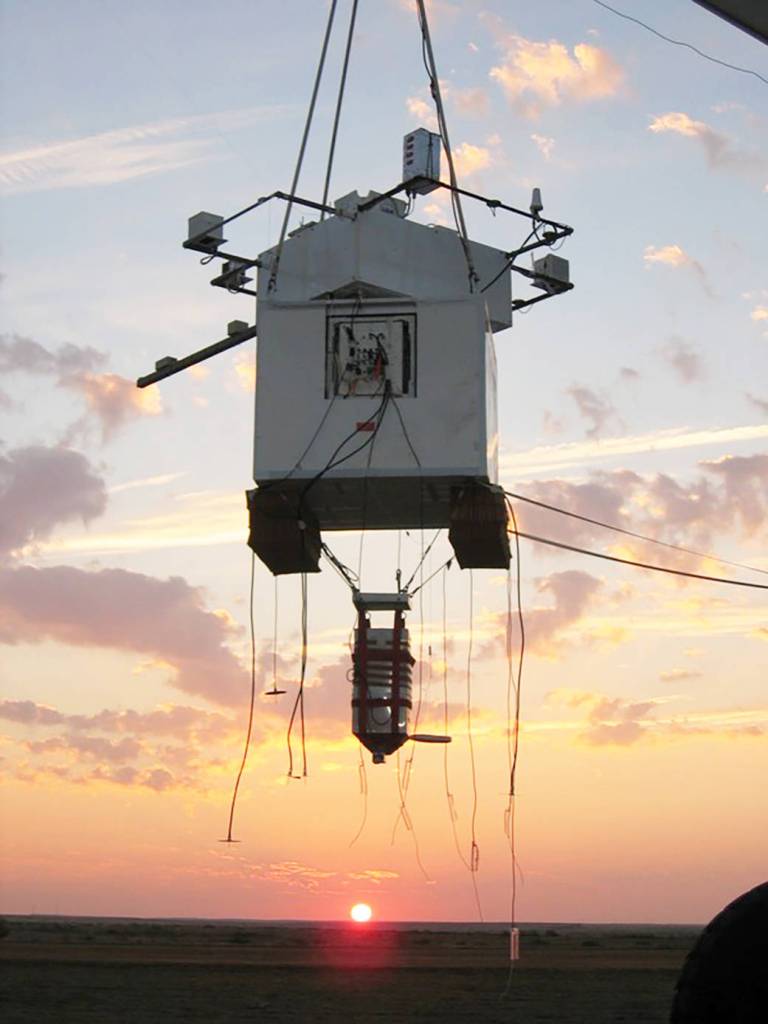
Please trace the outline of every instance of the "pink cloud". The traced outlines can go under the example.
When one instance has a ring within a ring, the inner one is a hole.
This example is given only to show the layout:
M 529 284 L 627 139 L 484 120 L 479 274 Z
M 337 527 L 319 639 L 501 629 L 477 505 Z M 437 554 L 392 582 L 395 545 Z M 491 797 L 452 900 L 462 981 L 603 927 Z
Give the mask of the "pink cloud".
M 92 730 L 116 734 L 129 734 L 133 736 L 170 736 L 179 740 L 213 742 L 231 737 L 233 733 L 239 734 L 239 725 L 227 715 L 190 706 L 169 704 L 144 712 L 129 709 L 119 710 L 105 709 L 90 715 L 63 713 L 55 708 L 28 700 L 0 700 L 0 719 L 25 725 L 47 727 L 64 726 L 70 730 Z
M 749 538 L 768 523 L 768 453 L 749 456 L 729 456 L 699 463 L 705 474 L 682 483 L 666 473 L 646 477 L 628 470 L 594 473 L 586 484 L 554 479 L 528 482 L 518 488 L 527 497 L 664 541 L 701 549 L 710 547 L 716 537 L 739 531 Z M 516 510 L 521 529 L 574 543 L 596 542 L 615 543 L 618 537 L 597 526 L 551 512 L 517 501 Z M 667 550 L 663 554 L 663 564 L 693 568 L 697 562 L 694 555 Z M 621 544 L 648 556 L 652 553 L 641 540 L 621 538 Z M 653 549 L 653 560 L 660 558 L 658 549 Z
M 0 455 L 0 555 L 10 553 L 28 544 L 47 539 L 57 524 L 78 520 L 86 522 L 102 513 L 106 506 L 106 492 L 103 480 L 97 476 L 87 458 L 80 453 L 63 448 L 31 447 L 11 450 L 6 456 Z
M 158 390 L 138 390 L 133 381 L 114 373 L 99 371 L 107 361 L 106 355 L 92 348 L 67 344 L 51 350 L 29 338 L 16 335 L 10 337 L 2 335 L 0 339 L 0 371 L 7 373 L 24 373 L 35 376 L 51 376 L 58 386 L 74 391 L 83 398 L 88 410 L 86 417 L 79 419 L 68 430 L 64 440 L 69 443 L 89 426 L 88 413 L 99 423 L 104 442 L 111 439 L 120 428 L 130 421 L 146 416 L 154 416 L 163 412 Z
M 689 383 L 702 379 L 705 375 L 704 362 L 700 353 L 689 343 L 679 338 L 670 338 L 660 349 L 662 357 L 685 383 Z
M 618 414 L 613 404 L 607 396 L 583 385 L 574 384 L 566 390 L 566 394 L 574 401 L 580 414 L 591 424 L 585 432 L 588 437 L 599 437 L 608 425 L 618 421 Z
M 552 607 L 538 606 L 524 609 L 526 651 L 549 658 L 555 654 L 563 632 L 577 622 L 584 615 L 596 598 L 603 582 L 588 573 L 576 570 L 568 570 L 549 575 L 536 581 L 537 593 L 552 601 Z M 478 657 L 498 656 L 504 649 L 505 643 L 506 613 L 501 613 L 492 617 L 496 626 L 494 638 L 479 649 Z M 513 622 L 513 643 L 520 643 L 517 623 Z
M 66 566 L 39 569 L 26 566 L 20 568 L 0 570 L 0 644 L 35 643 L 48 639 L 76 646 L 93 646 L 146 653 L 169 667 L 170 682 L 182 691 L 225 705 L 240 705 L 248 688 L 247 673 L 226 644 L 236 632 L 228 620 L 205 609 L 202 592 L 179 577 L 163 580 L 119 569 L 104 569 L 93 573 Z

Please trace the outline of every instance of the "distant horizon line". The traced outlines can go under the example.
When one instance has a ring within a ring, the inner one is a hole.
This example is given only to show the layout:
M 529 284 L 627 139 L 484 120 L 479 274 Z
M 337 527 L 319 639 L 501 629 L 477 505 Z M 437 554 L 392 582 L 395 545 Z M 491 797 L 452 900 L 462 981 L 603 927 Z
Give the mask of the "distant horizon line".
M 509 929 L 511 925 L 509 920 L 482 921 L 444 920 L 391 920 L 376 918 L 361 925 L 344 918 L 333 919 L 263 918 L 177 916 L 148 917 L 123 915 L 66 914 L 41 912 L 17 913 L 0 911 L 0 919 L 25 919 L 82 922 L 140 922 L 178 924 L 206 923 L 211 924 L 244 924 L 293 927 L 309 926 L 370 928 L 380 926 L 389 926 L 406 929 L 426 926 L 439 930 L 465 929 L 472 930 Z M 592 921 L 517 921 L 514 926 L 521 928 L 604 928 L 608 929 L 631 928 L 653 929 L 700 928 L 707 922 L 679 922 Z

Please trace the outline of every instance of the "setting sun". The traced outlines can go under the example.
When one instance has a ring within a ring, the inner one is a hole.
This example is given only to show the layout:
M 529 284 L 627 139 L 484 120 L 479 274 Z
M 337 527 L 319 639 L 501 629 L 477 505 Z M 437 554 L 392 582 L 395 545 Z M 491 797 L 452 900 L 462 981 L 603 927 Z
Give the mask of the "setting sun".
M 370 906 L 364 903 L 357 903 L 350 910 L 350 916 L 353 921 L 360 923 L 364 923 L 370 921 L 372 914 L 372 910 Z

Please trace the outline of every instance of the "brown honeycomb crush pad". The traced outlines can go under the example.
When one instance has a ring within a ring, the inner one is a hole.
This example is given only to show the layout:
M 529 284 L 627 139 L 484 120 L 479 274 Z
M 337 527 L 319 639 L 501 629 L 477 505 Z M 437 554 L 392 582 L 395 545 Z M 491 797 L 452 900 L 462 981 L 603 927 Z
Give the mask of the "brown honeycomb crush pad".
M 321 538 L 319 528 L 307 511 L 299 515 L 299 497 L 288 497 L 283 493 L 259 488 L 245 492 L 249 514 L 249 528 L 248 545 L 274 575 L 295 574 L 309 572 L 319 572 L 319 562 L 321 551 Z
M 451 494 L 449 538 L 461 568 L 509 568 L 511 558 L 507 524 L 507 509 L 503 491 L 499 486 L 472 484 L 452 489 Z

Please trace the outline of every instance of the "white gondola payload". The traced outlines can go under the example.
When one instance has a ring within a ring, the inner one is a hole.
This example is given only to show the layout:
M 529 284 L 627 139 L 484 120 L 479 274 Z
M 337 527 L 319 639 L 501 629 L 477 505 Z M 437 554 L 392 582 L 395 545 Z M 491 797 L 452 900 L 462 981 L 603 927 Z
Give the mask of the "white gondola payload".
M 335 203 L 336 215 L 300 227 L 279 246 L 259 256 L 257 369 L 254 460 L 256 490 L 249 492 L 252 547 L 275 574 L 317 570 L 321 530 L 430 528 L 449 527 L 460 564 L 471 567 L 509 565 L 503 496 L 497 486 L 496 372 L 493 333 L 511 326 L 510 274 L 504 271 L 486 291 L 470 290 L 464 253 L 454 230 L 408 221 L 403 201 L 351 194 Z M 507 253 L 470 242 L 473 267 L 482 281 L 493 281 L 507 261 Z

